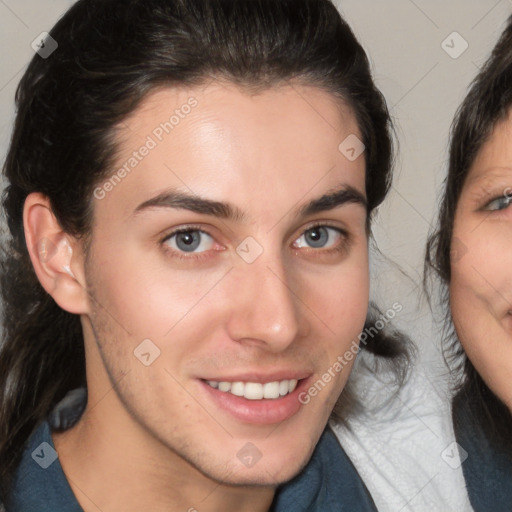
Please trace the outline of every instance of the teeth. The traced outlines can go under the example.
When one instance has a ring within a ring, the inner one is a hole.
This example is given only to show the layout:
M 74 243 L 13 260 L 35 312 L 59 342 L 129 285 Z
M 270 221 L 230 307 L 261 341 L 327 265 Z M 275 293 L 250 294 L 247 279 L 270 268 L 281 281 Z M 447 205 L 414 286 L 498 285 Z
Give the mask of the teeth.
M 222 381 L 224 382 L 218 382 L 218 389 L 223 392 L 229 392 L 231 389 L 232 384 L 229 382 Z
M 245 384 L 244 395 L 245 398 L 251 400 L 258 400 L 264 398 L 263 385 L 260 383 L 249 382 Z
M 298 382 L 296 379 L 287 379 L 280 381 L 276 381 L 265 383 L 245 382 L 207 381 L 208 385 L 223 392 L 229 392 L 235 396 L 244 397 L 249 400 L 274 399 L 284 396 L 294 391 Z
M 279 397 L 280 395 L 279 391 L 280 385 L 278 381 L 274 381 L 276 382 L 265 383 L 263 386 L 263 397 L 267 399 L 274 399 Z
M 244 388 L 245 386 L 243 382 L 233 382 L 231 386 L 231 393 L 237 396 L 244 396 Z

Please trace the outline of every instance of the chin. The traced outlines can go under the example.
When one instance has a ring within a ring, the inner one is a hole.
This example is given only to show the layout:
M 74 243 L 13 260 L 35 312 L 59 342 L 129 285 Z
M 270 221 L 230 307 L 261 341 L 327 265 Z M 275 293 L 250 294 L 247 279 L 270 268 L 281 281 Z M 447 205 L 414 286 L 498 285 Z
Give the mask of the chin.
M 270 487 L 274 488 L 289 481 L 295 477 L 304 467 L 309 460 L 305 460 L 302 464 L 297 464 L 292 468 L 283 468 L 282 464 L 276 464 L 275 468 L 267 466 L 256 469 L 257 468 L 238 469 L 236 473 L 232 473 L 225 479 L 218 479 L 219 482 L 233 486 Z
M 194 464 L 199 471 L 209 478 L 221 484 L 235 486 L 270 487 L 276 487 L 291 480 L 306 466 L 310 459 L 312 454 L 313 448 L 307 453 L 304 452 L 304 446 L 300 446 L 286 452 L 275 450 L 270 458 L 261 453 L 259 455 L 252 451 L 253 460 L 248 460 L 244 465 L 244 461 L 237 461 L 235 464 L 229 463 L 225 465 L 213 467 L 206 467 L 201 464 Z M 248 453 L 252 453 L 249 448 Z

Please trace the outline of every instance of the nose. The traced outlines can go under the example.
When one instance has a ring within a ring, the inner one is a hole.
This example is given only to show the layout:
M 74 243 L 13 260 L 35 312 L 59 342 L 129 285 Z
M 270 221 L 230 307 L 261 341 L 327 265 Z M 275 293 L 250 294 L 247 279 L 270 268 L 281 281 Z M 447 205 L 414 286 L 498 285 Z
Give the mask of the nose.
M 295 290 L 292 290 L 286 270 L 282 264 L 276 266 L 275 259 L 272 266 L 268 260 L 262 259 L 248 265 L 243 262 L 234 270 L 232 278 L 236 281 L 231 310 L 227 325 L 228 333 L 232 339 L 241 343 L 260 346 L 277 353 L 285 350 L 299 337 L 304 335 L 307 331 L 307 320 L 301 312 L 301 301 Z

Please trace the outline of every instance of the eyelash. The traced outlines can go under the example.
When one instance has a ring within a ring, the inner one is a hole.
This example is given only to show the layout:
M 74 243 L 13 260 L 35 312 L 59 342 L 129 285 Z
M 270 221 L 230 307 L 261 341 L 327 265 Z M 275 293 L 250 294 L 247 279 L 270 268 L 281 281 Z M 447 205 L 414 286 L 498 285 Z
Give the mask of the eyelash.
M 215 240 L 215 238 L 207 231 L 202 227 L 194 225 L 188 225 L 174 230 L 167 234 L 160 242 L 163 247 L 164 252 L 170 257 L 179 259 L 181 261 L 202 261 L 211 257 L 209 253 L 212 249 L 198 253 L 190 253 L 188 254 L 171 248 L 165 243 L 171 238 L 176 235 L 193 231 L 197 231 L 206 234 Z
M 182 261 L 203 261 L 211 257 L 209 253 L 213 250 L 221 253 L 221 250 L 212 249 L 196 253 L 190 253 L 188 254 L 171 248 L 165 243 L 171 238 L 176 235 L 193 231 L 197 231 L 209 235 L 215 242 L 215 237 L 202 227 L 194 225 L 188 225 L 174 230 L 165 235 L 160 241 L 165 253 L 172 258 L 176 258 Z M 321 256 L 327 256 L 333 254 L 341 253 L 347 250 L 350 244 L 350 236 L 348 232 L 338 226 L 335 226 L 326 222 L 317 222 L 306 227 L 294 241 L 299 238 L 307 232 L 313 229 L 323 227 L 332 229 L 338 232 L 341 237 L 341 241 L 335 246 L 329 249 L 301 248 L 296 249 L 297 252 L 301 251 L 312 252 Z
M 484 211 L 489 212 L 496 215 L 503 215 L 503 213 L 512 203 L 512 197 L 504 194 L 501 195 L 496 197 L 486 203 L 483 208 Z M 507 204 L 503 208 L 495 209 L 490 209 L 489 207 L 493 202 L 501 200 L 506 201 Z
M 351 239 L 348 232 L 338 226 L 335 226 L 327 222 L 316 222 L 306 227 L 294 241 L 301 237 L 307 232 L 316 228 L 324 227 L 332 229 L 338 232 L 341 237 L 341 241 L 333 247 L 326 249 L 316 249 L 311 247 L 305 248 L 298 248 L 297 251 L 305 251 L 308 253 L 313 253 L 319 256 L 327 256 L 342 253 L 346 251 L 349 248 Z

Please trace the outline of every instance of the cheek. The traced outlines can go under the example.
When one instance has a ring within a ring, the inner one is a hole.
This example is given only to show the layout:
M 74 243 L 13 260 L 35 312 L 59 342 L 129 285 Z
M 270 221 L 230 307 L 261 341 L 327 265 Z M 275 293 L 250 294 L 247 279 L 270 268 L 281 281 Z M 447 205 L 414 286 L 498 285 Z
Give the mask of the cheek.
M 369 277 L 369 267 L 367 247 L 365 244 L 362 249 L 354 260 L 352 265 L 348 266 L 340 276 L 337 288 L 330 292 L 341 299 L 342 310 L 337 313 L 342 313 L 346 320 L 350 319 L 359 331 L 362 328 L 368 312 L 369 290 L 370 286 Z
M 490 318 L 489 310 L 494 292 L 487 279 L 492 278 L 489 274 L 489 263 L 486 245 L 481 237 L 479 242 L 474 236 L 459 236 L 452 245 L 451 260 L 451 279 L 449 289 L 451 315 L 459 338 L 467 354 L 471 357 L 479 351 L 478 339 L 482 339 L 482 330 L 485 330 Z
M 368 310 L 369 288 L 368 258 L 366 251 L 360 251 L 357 258 L 355 257 L 337 270 L 329 272 L 322 276 L 309 276 L 303 280 L 303 293 L 307 304 L 313 311 L 318 313 L 318 317 L 324 322 L 331 334 L 335 334 L 332 343 L 335 349 L 339 350 L 352 341 L 362 330 Z
M 450 291 L 450 301 L 451 313 L 458 337 L 465 352 L 478 372 L 495 393 L 503 400 L 507 399 L 512 366 L 511 324 L 506 321 L 506 314 L 512 303 L 512 240 L 508 224 L 488 221 L 484 221 L 475 229 L 464 234 L 462 230 L 454 231 L 454 236 L 458 235 L 459 247 L 465 249 L 457 254 L 457 259 L 452 257 Z
M 118 345 L 130 345 L 132 352 L 144 338 L 153 340 L 165 353 L 161 360 L 179 359 L 198 351 L 212 334 L 223 332 L 223 323 L 237 303 L 233 303 L 233 291 L 240 287 L 227 272 L 230 266 L 216 265 L 208 269 L 173 269 L 164 256 L 146 257 L 128 244 L 123 245 L 118 241 L 114 251 L 114 243 L 96 247 L 91 279 L 94 284 L 94 296 L 104 312 L 105 320 L 124 342 Z M 365 240 L 355 246 L 346 261 L 336 266 L 319 266 L 314 273 L 299 265 L 291 270 L 294 294 L 290 295 L 301 315 L 307 317 L 313 332 L 317 351 L 323 351 L 326 365 L 356 339 L 363 327 L 368 307 L 369 280 L 367 247 Z
M 90 279 L 95 283 L 94 294 L 101 305 L 124 330 L 130 333 L 134 339 L 155 338 L 161 339 L 169 335 L 170 331 L 194 310 L 203 311 L 206 301 L 202 301 L 225 273 L 225 268 L 220 268 L 198 271 L 173 270 L 171 264 L 165 262 L 165 256 L 153 258 L 144 257 L 143 253 L 127 250 L 116 250 L 118 257 L 98 260 Z M 108 247 L 101 254 L 109 255 Z
M 452 309 L 457 315 L 460 311 L 460 316 L 464 315 L 464 309 L 468 304 L 477 303 L 496 312 L 503 307 L 502 301 L 510 301 L 512 297 L 512 234 L 507 226 L 489 221 L 484 221 L 470 232 L 465 232 L 461 229 L 454 231 L 454 241 L 452 241 L 450 294 Z

